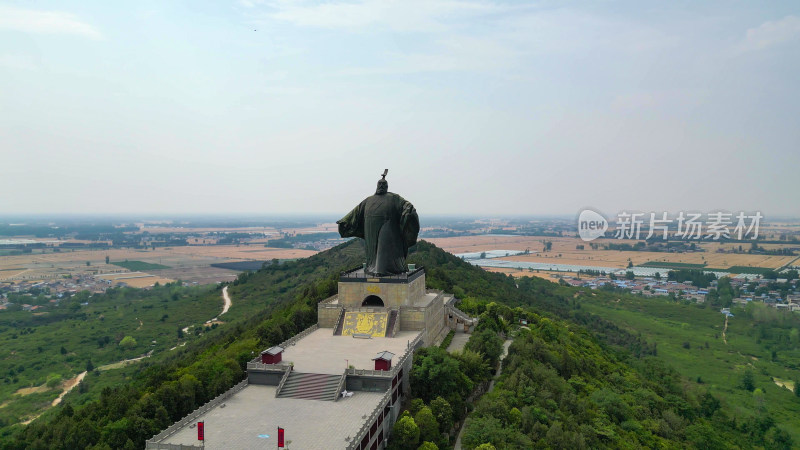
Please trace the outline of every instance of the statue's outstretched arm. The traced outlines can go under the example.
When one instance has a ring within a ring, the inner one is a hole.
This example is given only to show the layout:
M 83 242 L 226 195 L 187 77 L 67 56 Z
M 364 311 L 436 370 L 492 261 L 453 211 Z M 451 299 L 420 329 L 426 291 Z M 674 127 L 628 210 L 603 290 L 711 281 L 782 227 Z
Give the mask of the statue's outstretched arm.
M 341 237 L 355 237 L 364 238 L 364 217 L 363 213 L 364 209 L 364 204 L 363 202 L 357 206 L 343 218 L 337 221 L 339 233 Z

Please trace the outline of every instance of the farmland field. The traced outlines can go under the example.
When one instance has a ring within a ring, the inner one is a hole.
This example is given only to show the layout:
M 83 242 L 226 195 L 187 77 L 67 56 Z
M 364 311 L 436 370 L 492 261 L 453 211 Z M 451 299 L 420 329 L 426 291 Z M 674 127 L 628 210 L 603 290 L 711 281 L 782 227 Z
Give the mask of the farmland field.
M 112 273 L 123 273 L 131 271 L 144 271 L 162 278 L 202 283 L 212 283 L 232 280 L 236 275 L 235 271 L 209 267 L 215 263 L 295 259 L 314 255 L 316 251 L 301 249 L 267 248 L 262 245 L 229 245 L 158 247 L 154 250 L 144 249 L 63 250 L 55 253 L 52 249 L 26 254 L 0 257 L 0 282 L 10 282 L 31 281 L 90 275 L 95 276 Z M 110 264 L 105 264 L 106 256 L 111 260 Z
M 636 242 L 631 240 L 599 239 L 591 242 L 599 245 L 599 250 L 593 250 L 586 242 L 574 237 L 563 237 L 553 238 L 534 236 L 483 235 L 428 239 L 434 244 L 452 253 L 479 252 L 498 249 L 517 250 L 530 250 L 531 254 L 511 256 L 503 259 L 516 261 L 626 268 L 630 262 L 634 265 L 663 264 L 702 266 L 725 269 L 735 266 L 744 273 L 752 267 L 757 268 L 775 269 L 785 266 L 799 257 L 788 255 L 773 255 L 721 253 L 716 252 L 721 248 L 729 248 L 731 244 L 710 243 L 704 242 L 697 245 L 705 251 L 680 253 L 634 251 L 603 250 L 603 245 L 625 243 L 631 244 Z M 542 252 L 545 240 L 553 243 L 549 252 Z M 764 244 L 763 248 L 781 247 L 781 244 Z M 578 250 L 578 245 L 583 245 L 585 250 Z M 785 244 L 796 247 L 800 244 Z
M 163 269 L 167 269 L 170 267 L 159 264 L 148 263 L 141 261 L 129 261 L 119 261 L 111 262 L 111 264 L 125 268 L 131 271 L 154 270 Z

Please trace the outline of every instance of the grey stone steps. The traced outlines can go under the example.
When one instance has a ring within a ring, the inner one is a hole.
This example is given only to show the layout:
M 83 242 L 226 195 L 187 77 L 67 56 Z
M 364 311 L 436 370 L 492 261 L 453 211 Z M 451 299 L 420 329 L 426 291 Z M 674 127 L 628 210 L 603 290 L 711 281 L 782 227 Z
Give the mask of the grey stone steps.
M 398 314 L 398 311 L 395 309 L 391 309 L 389 315 L 389 319 L 388 317 L 386 332 L 385 336 L 388 337 L 394 337 L 393 332 L 394 326 L 396 322 Z
M 287 379 L 284 385 L 276 397 L 283 398 L 289 398 L 308 399 L 330 401 L 335 397 L 341 377 L 340 375 L 318 374 L 296 372 L 292 372 Z
M 338 322 L 333 334 L 337 336 L 341 336 L 344 323 L 344 317 L 343 317 L 346 311 L 345 308 L 342 308 L 339 315 Z

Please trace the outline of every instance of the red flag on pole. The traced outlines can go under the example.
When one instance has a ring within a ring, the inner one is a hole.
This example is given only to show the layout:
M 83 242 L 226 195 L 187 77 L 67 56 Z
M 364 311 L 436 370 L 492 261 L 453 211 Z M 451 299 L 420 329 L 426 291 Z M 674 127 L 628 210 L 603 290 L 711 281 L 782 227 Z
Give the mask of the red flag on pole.
M 198 439 L 200 441 L 204 441 L 204 422 L 201 421 L 197 423 L 197 427 Z
M 279 448 L 283 448 L 284 446 L 284 429 L 280 427 L 278 427 L 278 446 Z

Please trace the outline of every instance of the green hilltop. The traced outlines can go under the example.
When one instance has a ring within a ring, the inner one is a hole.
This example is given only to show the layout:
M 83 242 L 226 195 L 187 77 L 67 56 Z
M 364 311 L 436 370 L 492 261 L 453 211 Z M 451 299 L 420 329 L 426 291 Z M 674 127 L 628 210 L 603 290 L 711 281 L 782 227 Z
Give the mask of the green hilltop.
M 414 356 L 411 398 L 404 405 L 409 409 L 397 422 L 391 448 L 452 448 L 458 425 L 464 423 L 463 448 L 771 448 L 790 448 L 798 428 L 782 414 L 773 414 L 763 402 L 748 409 L 738 398 L 685 375 L 685 362 L 674 368 L 667 350 L 654 332 L 636 330 L 637 324 L 612 315 L 606 305 L 622 295 L 600 291 L 580 294 L 580 290 L 533 278 L 513 278 L 479 269 L 423 241 L 418 244 L 407 261 L 426 267 L 428 287 L 453 293 L 462 300 L 459 308 L 481 318 L 464 351 L 454 353 L 435 347 L 421 349 Z M 257 272 L 245 272 L 228 287 L 234 303 L 222 326 L 207 330 L 174 351 L 157 353 L 127 370 L 126 378 L 108 382 L 93 369 L 87 377 L 88 388 L 68 394 L 62 404 L 27 426 L 15 425 L 1 429 L 0 449 L 143 448 L 147 439 L 246 377 L 244 366 L 258 351 L 281 342 L 316 322 L 316 304 L 336 292 L 339 272 L 363 262 L 363 245 L 356 239 L 306 259 L 265 266 Z M 512 341 L 494 390 L 481 396 L 498 363 L 504 337 Z M 800 398 L 793 397 L 781 411 L 800 410 Z M 198 300 L 219 298 L 219 290 L 197 294 Z M 691 354 L 695 365 L 703 364 L 706 353 Z M 755 383 L 762 386 L 764 376 L 756 374 Z

